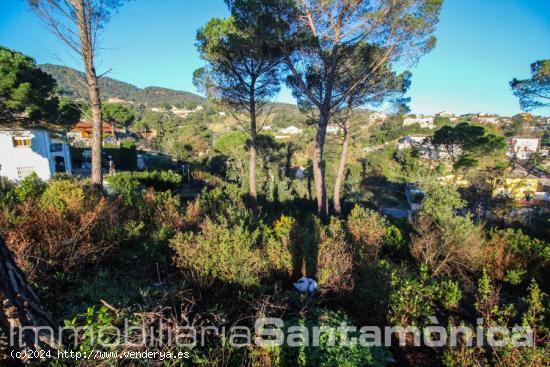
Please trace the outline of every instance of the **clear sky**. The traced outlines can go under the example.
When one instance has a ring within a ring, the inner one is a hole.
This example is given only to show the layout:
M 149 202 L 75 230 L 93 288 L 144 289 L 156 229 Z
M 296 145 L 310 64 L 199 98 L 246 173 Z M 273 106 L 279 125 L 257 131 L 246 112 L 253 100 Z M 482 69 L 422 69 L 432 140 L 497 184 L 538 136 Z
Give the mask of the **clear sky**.
M 485 112 L 512 115 L 520 112 L 517 100 L 511 93 L 508 83 L 513 77 L 524 78 L 529 77 L 529 64 L 536 60 L 550 57 L 550 0 L 444 0 L 444 6 L 436 34 L 438 41 L 436 49 L 421 59 L 417 66 L 411 69 L 413 73 L 412 85 L 409 95 L 412 99 L 411 107 L 414 113 L 433 113 L 444 110 L 456 113 Z M 196 31 L 210 18 L 227 16 L 227 11 L 223 0 L 133 0 L 124 5 L 105 28 L 97 72 L 113 69 L 108 76 L 143 87 L 158 86 L 193 91 L 192 72 L 202 65 L 194 46 Z M 40 63 L 63 64 L 81 69 L 80 64 L 53 35 L 49 33 L 36 16 L 29 11 L 25 0 L 0 0 L 0 44 L 15 49 L 33 57 Z M 293 102 L 289 92 L 284 90 L 279 97 L 280 101 Z M 550 110 L 537 113 L 550 116 Z

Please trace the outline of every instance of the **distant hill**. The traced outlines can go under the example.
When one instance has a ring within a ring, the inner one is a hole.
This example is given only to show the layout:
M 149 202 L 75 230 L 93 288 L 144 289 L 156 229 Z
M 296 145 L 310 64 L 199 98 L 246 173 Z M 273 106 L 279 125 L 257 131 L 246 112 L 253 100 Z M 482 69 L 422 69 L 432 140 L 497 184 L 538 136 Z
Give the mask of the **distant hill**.
M 206 100 L 202 97 L 192 93 L 188 92 L 152 86 L 141 89 L 134 85 L 103 76 L 99 81 L 102 98 L 106 100 L 110 98 L 123 100 L 152 107 L 160 106 L 164 104 L 175 105 L 184 105 L 187 103 L 204 104 Z M 44 64 L 39 67 L 44 71 L 52 75 L 57 81 L 63 95 L 79 98 L 87 94 L 83 85 L 85 79 L 85 74 L 77 70 L 64 66 L 49 64 Z

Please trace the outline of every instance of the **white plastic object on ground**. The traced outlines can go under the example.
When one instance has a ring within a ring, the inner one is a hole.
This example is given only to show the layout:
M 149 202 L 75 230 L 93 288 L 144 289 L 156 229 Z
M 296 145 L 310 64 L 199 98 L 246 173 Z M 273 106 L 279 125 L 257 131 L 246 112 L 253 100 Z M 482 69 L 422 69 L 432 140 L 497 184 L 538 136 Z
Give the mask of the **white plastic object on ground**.
M 317 282 L 313 279 L 305 277 L 301 277 L 298 281 L 294 283 L 294 286 L 299 292 L 313 294 L 317 291 Z

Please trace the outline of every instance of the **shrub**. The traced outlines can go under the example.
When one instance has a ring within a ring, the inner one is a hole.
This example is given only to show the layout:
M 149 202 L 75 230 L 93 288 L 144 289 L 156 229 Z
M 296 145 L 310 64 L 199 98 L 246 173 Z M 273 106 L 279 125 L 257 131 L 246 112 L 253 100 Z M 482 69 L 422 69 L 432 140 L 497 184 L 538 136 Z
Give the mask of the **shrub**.
M 390 297 L 389 319 L 393 324 L 405 326 L 422 326 L 427 323 L 430 316 L 434 316 L 439 305 L 445 308 L 456 308 L 462 296 L 457 283 L 449 280 L 441 282 L 439 281 L 430 281 L 427 275 L 426 270 L 422 270 L 420 277 L 414 276 L 399 277 L 396 273 L 393 277 L 392 290 Z
M 114 175 L 105 177 L 106 182 L 107 181 L 109 188 L 119 195 L 126 204 L 131 204 L 137 200 L 141 192 L 144 188 L 138 179 L 133 174 L 128 172 L 125 172 Z
M 379 214 L 375 211 L 357 206 L 351 211 L 347 223 L 348 229 L 356 246 L 355 251 L 359 258 L 370 257 L 376 257 L 378 254 L 384 242 L 388 225 L 387 221 Z
M 33 173 L 24 179 L 15 187 L 13 191 L 17 200 L 21 202 L 29 198 L 38 198 L 42 194 L 45 189 L 46 185 L 38 176 L 36 173 Z
M 508 338 L 507 344 L 497 348 L 482 347 L 476 346 L 476 338 L 481 337 L 485 340 L 488 328 L 494 326 L 511 328 L 517 325 L 517 313 L 513 304 L 505 305 L 501 304 L 499 288 L 490 277 L 488 273 L 484 271 L 478 282 L 478 286 L 475 305 L 476 317 L 482 319 L 484 323 L 483 333 L 474 336 L 473 346 L 467 347 L 463 340 L 457 348 L 448 348 L 443 357 L 444 366 L 455 367 L 476 367 L 481 361 L 485 365 L 496 365 L 505 367 L 522 366 L 545 366 L 550 357 L 550 351 L 549 342 L 550 334 L 545 321 L 545 294 L 541 292 L 536 282 L 532 281 L 527 290 L 529 294 L 522 300 L 525 304 L 525 312 L 519 318 L 522 326 L 530 328 L 533 344 L 532 346 L 518 346 L 511 343 L 514 338 Z M 475 329 L 474 324 L 469 327 Z M 513 332 L 508 336 L 512 336 Z
M 200 206 L 205 216 L 209 218 L 213 221 L 224 223 L 232 223 L 239 224 L 257 222 L 251 218 L 250 213 L 245 204 L 241 195 L 241 190 L 237 185 L 231 184 L 227 184 L 210 190 L 204 189 L 200 196 Z
M 403 257 L 403 252 L 408 252 L 407 244 L 400 229 L 396 225 L 391 224 L 386 227 L 386 232 L 384 238 L 384 248 L 386 251 L 388 253 L 398 257 Z
M 270 237 L 266 247 L 267 258 L 271 268 L 276 271 L 284 273 L 290 277 L 293 272 L 291 234 L 296 223 L 294 218 L 283 215 L 274 223 L 273 230 L 274 234 Z
M 34 200 L 28 200 L 14 208 L 12 213 L 3 212 L 0 216 L 0 227 L 6 243 L 14 255 L 16 261 L 29 277 L 32 282 L 42 276 L 46 277 L 56 271 L 68 272 L 80 269 L 84 265 L 96 262 L 109 252 L 116 248 L 126 237 L 124 226 L 125 217 L 119 201 L 111 202 L 103 197 L 91 199 L 90 208 L 75 208 L 76 215 L 67 215 L 60 211 L 45 210 Z M 55 184 L 55 188 L 60 187 Z
M 352 326 L 346 315 L 342 313 L 324 310 L 320 310 L 305 318 L 290 319 L 284 323 L 284 333 L 285 341 L 289 339 L 297 342 L 303 335 L 303 340 L 307 341 L 307 345 L 292 347 L 285 344 L 280 348 L 278 365 L 293 367 L 317 366 L 321 367 L 344 366 L 354 367 L 365 366 L 386 366 L 388 354 L 384 348 L 362 346 L 357 343 L 349 343 L 350 338 L 358 338 L 357 332 L 344 334 L 339 328 L 343 325 Z M 312 346 L 312 339 L 315 332 L 314 327 L 320 328 L 319 346 Z
M 83 187 L 77 183 L 67 180 L 55 180 L 49 182 L 40 199 L 40 203 L 44 208 L 49 210 L 54 209 L 62 213 L 69 212 L 76 213 L 82 210 L 84 206 L 85 193 Z
M 203 222 L 199 233 L 190 232 L 177 234 L 171 242 L 172 248 L 176 251 L 175 262 L 177 266 L 189 272 L 200 279 L 210 280 L 215 279 L 230 283 L 238 283 L 244 286 L 258 285 L 262 276 L 266 271 L 266 263 L 259 248 L 260 234 L 258 230 L 251 232 L 242 225 L 231 225 L 215 223 L 208 219 Z
M 140 207 L 141 211 L 140 216 L 142 220 L 157 228 L 164 227 L 168 228 L 172 231 L 180 229 L 188 223 L 181 213 L 181 201 L 179 196 L 173 194 L 169 191 L 161 192 L 156 192 L 154 189 L 150 188 L 142 195 L 143 205 Z
M 435 277 L 441 276 L 456 277 L 469 282 L 471 275 L 482 268 L 486 257 L 486 251 L 481 228 L 472 223 L 470 219 L 457 216 L 446 222 L 444 226 L 437 225 L 430 217 L 420 217 L 413 223 L 415 232 L 412 236 L 410 247 L 411 254 L 421 265 L 426 266 Z
M 510 229 L 504 230 L 495 230 L 490 233 L 490 237 L 487 243 L 487 268 L 491 270 L 491 275 L 498 280 L 503 280 L 515 285 L 525 282 L 528 269 L 536 278 L 545 282 L 549 274 L 547 269 L 550 264 L 550 244 L 534 238 L 529 237 L 520 230 Z
M 182 182 L 182 176 L 174 171 L 169 170 L 167 171 L 153 171 L 137 172 L 133 172 L 133 174 L 141 183 L 147 187 L 153 187 L 156 191 L 176 190 Z
M 352 283 L 352 274 L 353 262 L 351 249 L 346 240 L 345 232 L 341 221 L 337 219 L 333 218 L 328 227 L 320 227 L 320 233 L 317 264 L 318 266 L 318 282 L 322 292 L 331 291 L 338 293 L 351 289 Z
M 182 176 L 172 171 L 146 171 L 144 172 L 125 172 L 110 176 L 105 178 L 110 188 L 115 192 L 120 195 L 126 204 L 137 204 L 138 200 L 144 189 L 151 187 L 158 191 L 177 190 L 182 181 Z
M 354 284 L 353 297 L 351 300 L 353 309 L 362 310 L 368 310 L 368 312 L 359 312 L 362 321 L 380 325 L 386 323 L 392 290 L 392 285 L 397 273 L 401 270 L 387 260 L 382 260 L 374 259 L 371 261 L 362 263 L 357 265 L 354 271 Z

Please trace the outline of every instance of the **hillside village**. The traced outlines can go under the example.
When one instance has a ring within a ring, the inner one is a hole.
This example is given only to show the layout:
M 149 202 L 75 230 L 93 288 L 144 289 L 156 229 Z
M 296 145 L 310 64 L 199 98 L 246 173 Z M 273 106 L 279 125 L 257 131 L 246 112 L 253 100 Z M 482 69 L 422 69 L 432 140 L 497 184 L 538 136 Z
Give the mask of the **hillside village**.
M 495 198 L 502 197 L 515 200 L 519 206 L 534 205 L 547 208 L 550 201 L 550 162 L 548 158 L 550 143 L 550 118 L 537 116 L 526 113 L 510 117 L 480 113 L 476 114 L 456 115 L 450 112 L 442 111 L 432 116 L 420 115 L 396 115 L 373 111 L 357 111 L 357 125 L 361 127 L 356 138 L 362 141 L 363 159 L 368 159 L 368 154 L 394 143 L 396 151 L 415 150 L 429 164 L 443 163 L 449 166 L 450 156 L 442 146 L 434 147 L 430 138 L 434 132 L 444 126 L 452 126 L 462 122 L 483 126 L 490 131 L 495 131 L 507 138 L 506 156 L 512 167 L 501 177 L 493 192 Z M 123 106 L 132 116 L 132 121 L 123 127 L 116 121 L 104 121 L 103 126 L 103 142 L 106 149 L 104 171 L 109 174 L 109 164 L 114 172 L 132 170 L 155 170 L 159 161 L 155 156 L 163 157 L 160 168 L 169 167 L 176 170 L 185 165 L 192 164 L 194 160 L 214 153 L 217 138 L 240 128 L 235 119 L 226 112 L 211 104 L 198 104 L 202 97 L 193 96 L 191 100 L 184 99 L 176 105 L 170 105 L 161 98 L 151 105 L 142 104 L 138 105 L 136 101 L 123 99 L 126 93 L 116 94 L 117 89 L 111 86 L 106 101 L 108 105 Z M 5 179 L 14 182 L 20 181 L 35 171 L 41 179 L 47 180 L 61 173 L 87 176 L 91 167 L 91 151 L 92 125 L 85 115 L 81 115 L 81 119 L 72 126 L 47 129 L 35 128 L 31 130 L 3 128 L 1 172 Z M 262 126 L 262 134 L 273 137 L 280 144 L 291 144 L 311 133 L 298 116 L 299 112 L 290 107 L 290 114 L 298 119 L 290 119 L 281 112 L 275 112 L 270 118 L 273 123 Z M 186 154 L 157 143 L 162 135 L 178 135 L 178 131 L 198 122 L 207 129 L 201 133 L 205 136 L 204 144 L 185 146 Z M 397 125 L 394 139 L 378 146 L 372 139 L 372 131 L 391 123 Z M 56 70 L 56 78 L 65 83 L 76 75 L 76 71 L 48 65 L 45 70 Z M 118 155 L 107 155 L 109 150 L 122 148 L 133 152 L 123 157 L 131 162 L 120 161 Z M 327 127 L 327 134 L 337 136 L 342 135 L 342 127 L 333 123 Z M 307 167 L 304 160 L 290 162 L 302 176 Z M 129 85 L 111 79 L 111 85 Z M 533 156 L 540 160 L 535 165 L 529 164 Z M 77 93 L 69 90 L 64 92 L 69 97 Z M 462 185 L 467 185 L 467 181 L 462 180 Z M 187 97 L 193 95 L 181 93 Z M 170 92 L 175 95 L 181 92 Z M 72 85 L 78 84 L 73 80 Z

